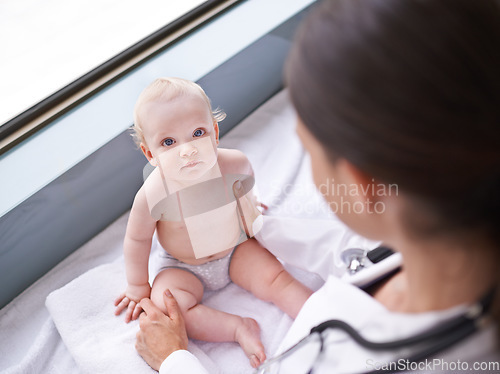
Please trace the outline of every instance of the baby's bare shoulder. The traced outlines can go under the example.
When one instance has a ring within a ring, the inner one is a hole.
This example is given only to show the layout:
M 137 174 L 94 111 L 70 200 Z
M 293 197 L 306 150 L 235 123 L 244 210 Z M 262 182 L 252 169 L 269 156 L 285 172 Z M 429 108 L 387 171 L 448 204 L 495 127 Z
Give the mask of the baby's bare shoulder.
M 152 171 L 146 179 L 143 184 L 142 189 L 144 189 L 146 193 L 151 191 L 155 191 L 159 189 L 162 190 L 163 188 L 163 184 L 161 174 L 159 168 L 157 167 Z
M 134 205 L 139 205 L 139 207 L 145 206 L 147 209 L 148 205 L 148 202 L 152 202 L 153 200 L 157 200 L 165 194 L 160 173 L 158 167 L 152 171 L 136 194 L 134 201 Z
M 218 148 L 218 161 L 222 174 L 253 174 L 252 168 L 250 163 L 248 159 L 244 153 L 239 150 L 232 149 Z
M 146 195 L 146 191 L 144 185 L 143 185 L 138 191 L 135 196 L 132 206 L 131 211 L 131 215 L 134 216 L 143 216 L 147 211 L 148 207 Z

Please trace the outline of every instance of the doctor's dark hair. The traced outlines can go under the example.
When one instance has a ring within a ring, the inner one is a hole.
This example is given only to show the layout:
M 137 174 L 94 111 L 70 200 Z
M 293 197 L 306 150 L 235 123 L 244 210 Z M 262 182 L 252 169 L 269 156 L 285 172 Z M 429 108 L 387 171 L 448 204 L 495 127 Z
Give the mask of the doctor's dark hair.
M 341 156 L 379 181 L 398 185 L 400 191 L 411 197 L 409 207 L 402 218 L 408 232 L 423 237 L 447 235 L 486 239 L 500 253 L 500 2 L 493 0 L 334 0 L 322 2 L 312 10 L 300 27 L 286 66 L 286 78 L 292 101 L 302 122 L 321 144 L 332 162 Z

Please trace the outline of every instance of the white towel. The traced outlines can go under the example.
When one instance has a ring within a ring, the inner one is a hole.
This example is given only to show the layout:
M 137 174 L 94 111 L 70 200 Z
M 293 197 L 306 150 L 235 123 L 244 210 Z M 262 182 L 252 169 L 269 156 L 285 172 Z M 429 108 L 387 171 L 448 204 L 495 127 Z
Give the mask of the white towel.
M 58 290 L 51 293 L 47 298 L 46 305 L 61 336 L 64 343 L 83 373 L 100 373 L 127 372 L 146 373 L 152 371 L 145 362 L 139 358 L 134 348 L 135 337 L 138 327 L 137 323 L 125 324 L 122 318 L 113 318 L 113 300 L 123 289 L 124 275 L 121 260 L 113 263 L 100 266 L 89 271 Z
M 139 327 L 137 320 L 126 325 L 123 315 L 115 317 L 113 300 L 123 291 L 126 285 L 122 259 L 118 261 L 97 267 L 80 276 L 65 286 L 53 292 L 47 297 L 46 305 L 67 349 L 73 357 L 82 373 L 148 373 L 153 371 L 142 359 L 135 350 L 135 337 Z M 291 324 L 292 320 L 273 305 L 256 299 L 253 295 L 233 284 L 221 290 L 206 294 L 203 303 L 209 306 L 231 313 L 254 318 L 259 322 L 262 330 L 262 340 L 269 354 L 273 353 Z M 251 373 L 252 369 L 247 358 L 237 343 L 211 343 L 192 340 L 187 348 L 197 356 L 210 373 Z M 317 278 L 297 271 L 296 275 L 315 288 L 319 285 Z

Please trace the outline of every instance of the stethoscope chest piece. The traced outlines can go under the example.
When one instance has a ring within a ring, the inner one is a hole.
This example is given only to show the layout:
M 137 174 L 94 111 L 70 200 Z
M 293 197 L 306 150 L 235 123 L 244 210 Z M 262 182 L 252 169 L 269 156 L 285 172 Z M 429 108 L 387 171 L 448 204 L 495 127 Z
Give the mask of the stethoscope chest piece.
M 346 265 L 347 271 L 351 274 L 355 274 L 365 266 L 365 260 L 367 255 L 367 251 L 363 249 L 359 248 L 348 248 L 341 253 L 341 258 L 342 262 Z

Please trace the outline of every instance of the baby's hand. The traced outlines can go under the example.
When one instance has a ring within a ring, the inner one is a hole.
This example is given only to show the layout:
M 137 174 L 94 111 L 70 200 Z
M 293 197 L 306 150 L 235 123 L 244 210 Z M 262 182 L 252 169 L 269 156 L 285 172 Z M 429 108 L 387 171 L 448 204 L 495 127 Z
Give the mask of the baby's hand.
M 125 316 L 125 322 L 128 323 L 132 320 L 136 320 L 141 312 L 142 310 L 139 303 L 143 298 L 150 298 L 151 288 L 148 283 L 141 285 L 128 285 L 126 291 L 122 294 L 115 300 L 114 305 L 117 307 L 115 311 L 115 315 L 119 315 L 123 310 L 127 309 Z

